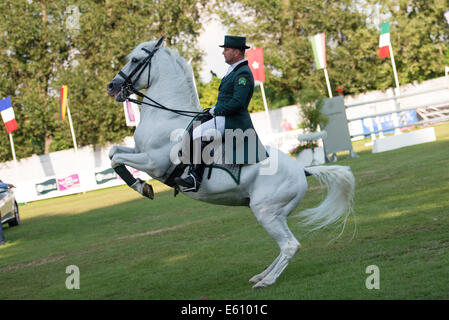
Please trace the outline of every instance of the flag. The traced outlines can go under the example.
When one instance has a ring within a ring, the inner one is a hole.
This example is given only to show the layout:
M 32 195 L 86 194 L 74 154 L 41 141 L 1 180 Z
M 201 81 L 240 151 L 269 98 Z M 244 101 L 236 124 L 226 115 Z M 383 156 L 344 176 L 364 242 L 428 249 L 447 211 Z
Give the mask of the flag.
M 263 48 L 259 47 L 261 48 L 255 48 L 246 50 L 246 55 L 248 60 L 248 64 L 253 74 L 254 80 L 257 81 L 261 82 L 265 82 L 264 62 L 263 55 Z
M 444 15 L 448 23 L 449 23 L 449 10 L 445 11 Z
M 389 56 L 390 35 L 389 26 L 389 22 L 383 22 L 381 25 L 381 30 L 379 42 L 379 56 L 380 58 L 384 58 Z
M 67 109 L 67 102 L 68 86 L 66 85 L 62 85 L 60 91 L 60 116 L 61 120 L 64 120 Z
M 315 63 L 317 70 L 326 68 L 326 50 L 325 39 L 325 35 L 324 33 L 320 33 L 316 35 L 309 38 L 310 41 L 312 45 L 312 47 Z
M 3 121 L 5 124 L 7 132 L 10 133 L 18 129 L 17 123 L 15 117 L 14 110 L 13 110 L 10 97 L 7 97 L 1 100 L 0 101 L 0 110 Z

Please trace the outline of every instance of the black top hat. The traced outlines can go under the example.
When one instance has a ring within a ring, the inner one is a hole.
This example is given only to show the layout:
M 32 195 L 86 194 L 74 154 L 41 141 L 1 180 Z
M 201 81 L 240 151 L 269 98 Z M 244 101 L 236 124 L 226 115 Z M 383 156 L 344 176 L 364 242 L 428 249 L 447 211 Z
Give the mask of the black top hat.
M 246 38 L 244 37 L 235 36 L 225 35 L 224 44 L 219 46 L 220 47 L 229 48 L 244 49 L 248 49 L 251 47 L 246 46 Z

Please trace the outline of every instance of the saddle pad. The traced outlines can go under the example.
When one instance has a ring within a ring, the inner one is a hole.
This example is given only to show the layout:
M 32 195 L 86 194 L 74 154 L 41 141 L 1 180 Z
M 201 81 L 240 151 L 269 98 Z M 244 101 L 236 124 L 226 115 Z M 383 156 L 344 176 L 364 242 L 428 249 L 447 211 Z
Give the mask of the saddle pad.
M 208 166 L 209 170 L 208 177 L 206 178 L 210 179 L 213 167 L 214 168 L 223 170 L 228 173 L 238 186 L 240 183 L 240 179 L 242 164 L 213 164 Z

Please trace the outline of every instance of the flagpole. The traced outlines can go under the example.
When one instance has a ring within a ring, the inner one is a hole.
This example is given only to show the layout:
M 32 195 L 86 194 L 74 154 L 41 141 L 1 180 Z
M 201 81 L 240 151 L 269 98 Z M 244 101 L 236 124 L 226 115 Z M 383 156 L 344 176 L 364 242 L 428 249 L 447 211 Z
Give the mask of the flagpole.
M 391 58 L 394 75 L 395 81 L 396 86 L 398 95 L 400 95 L 400 89 L 397 72 L 395 63 L 393 51 L 391 43 L 389 43 L 389 47 Z
M 264 82 L 260 82 L 260 86 L 262 94 L 262 95 L 264 106 L 267 116 L 270 132 L 271 133 L 273 133 L 271 123 L 271 121 L 267 105 L 265 94 L 263 83 Z
M 330 99 L 331 98 L 333 97 L 330 84 L 329 77 L 328 78 L 327 68 L 322 69 L 324 70 L 325 77 L 328 91 Z
M 13 140 L 12 133 L 9 133 L 9 135 L 11 147 L 13 158 L 14 161 L 18 161 L 16 159 L 15 149 L 14 148 L 14 144 Z
M 198 90 L 197 88 L 195 76 L 193 71 L 193 67 L 192 69 L 192 77 L 195 90 L 198 98 L 199 98 Z M 189 64 L 190 66 L 191 64 L 191 62 L 193 58 L 190 58 L 188 62 Z
M 75 135 L 72 122 L 69 106 L 69 99 L 67 99 L 67 113 L 69 121 L 72 136 L 75 152 L 77 152 L 78 151 L 77 146 Z
M 393 70 L 396 87 L 395 96 L 397 96 L 401 94 L 400 89 L 396 67 L 394 57 L 392 46 L 390 41 L 388 45 L 389 46 L 390 54 Z M 397 112 L 393 114 L 393 118 L 394 124 L 395 126 L 399 126 L 399 121 L 398 119 L 399 115 L 398 113 L 400 109 L 396 99 L 395 100 L 395 107 Z M 401 132 L 399 128 L 395 128 L 395 135 L 400 134 L 401 134 Z

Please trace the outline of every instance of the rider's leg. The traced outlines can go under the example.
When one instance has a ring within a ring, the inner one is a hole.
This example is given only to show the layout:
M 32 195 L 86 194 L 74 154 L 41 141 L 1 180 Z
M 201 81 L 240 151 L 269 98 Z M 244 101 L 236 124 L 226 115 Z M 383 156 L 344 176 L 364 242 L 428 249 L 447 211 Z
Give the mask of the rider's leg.
M 190 166 L 188 176 L 185 178 L 179 177 L 175 178 L 175 184 L 185 187 L 184 192 L 191 191 L 195 192 L 199 189 L 205 169 L 205 165 L 201 159 L 201 153 L 204 148 L 208 143 L 208 141 L 201 141 L 201 137 L 193 141 L 194 147 L 193 162 Z M 199 145 L 202 147 L 195 147 L 195 145 Z
M 205 122 L 193 130 L 193 164 L 191 164 L 188 176 L 185 178 L 179 177 L 175 178 L 175 183 L 186 188 L 182 191 L 191 191 L 195 192 L 199 189 L 202 179 L 204 172 L 205 166 L 204 162 L 202 158 L 202 152 L 204 148 L 210 141 L 203 141 L 203 137 L 206 133 L 212 129 L 217 130 L 220 134 L 224 134 L 225 124 L 225 117 L 221 116 L 217 116 L 217 117 Z
M 193 130 L 193 135 L 192 139 L 195 140 L 201 137 L 206 135 L 207 131 L 214 129 L 220 133 L 222 135 L 224 134 L 225 130 L 225 117 L 223 116 L 217 116 L 203 123 L 197 127 Z

